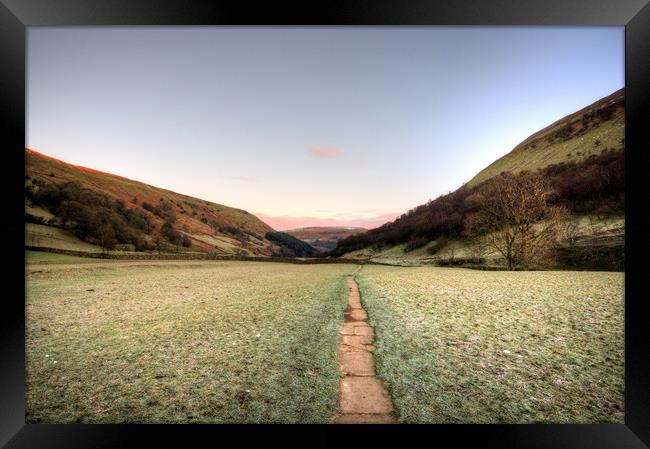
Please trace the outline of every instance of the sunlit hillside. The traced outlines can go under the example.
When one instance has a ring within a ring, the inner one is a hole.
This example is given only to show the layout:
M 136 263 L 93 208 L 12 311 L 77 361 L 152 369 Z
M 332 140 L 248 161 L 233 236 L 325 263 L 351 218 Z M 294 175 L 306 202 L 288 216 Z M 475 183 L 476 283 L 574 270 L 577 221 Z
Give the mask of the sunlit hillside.
M 120 201 L 124 208 L 133 210 L 149 223 L 150 232 L 142 232 L 143 245 L 153 247 L 164 226 L 165 218 L 159 211 L 161 205 L 169 206 L 166 214 L 174 215 L 173 229 L 185 242 L 184 250 L 222 254 L 259 255 L 269 256 L 281 249 L 265 237 L 274 230 L 249 212 L 181 194 L 115 175 L 69 164 L 26 148 L 26 188 L 34 190 L 75 182 L 82 189 L 86 189 L 116 201 Z M 61 240 L 67 241 L 71 249 L 87 248 L 89 242 L 73 243 L 75 238 L 63 225 L 51 211 L 27 199 L 26 210 L 28 221 L 28 244 L 30 236 L 41 246 L 61 247 Z M 43 225 L 59 228 L 45 233 Z M 50 242 L 47 235 L 58 237 Z M 33 224 L 41 225 L 40 229 Z
M 537 170 L 552 164 L 557 164 L 569 161 L 581 161 L 592 155 L 596 155 L 609 148 L 617 149 L 624 147 L 625 111 L 625 90 L 624 88 L 574 113 L 559 120 L 532 135 L 518 145 L 509 153 L 489 165 L 467 183 L 471 187 L 504 171 L 515 173 L 524 170 Z

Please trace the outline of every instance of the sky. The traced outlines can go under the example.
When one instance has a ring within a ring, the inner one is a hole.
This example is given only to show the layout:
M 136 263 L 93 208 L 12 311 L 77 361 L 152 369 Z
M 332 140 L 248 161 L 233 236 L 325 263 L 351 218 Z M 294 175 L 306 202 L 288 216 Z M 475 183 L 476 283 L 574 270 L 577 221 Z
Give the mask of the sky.
M 93 168 L 225 205 L 248 210 L 279 230 L 308 226 L 378 226 L 416 206 L 455 189 L 534 132 L 624 86 L 624 27 L 433 27 L 28 27 L 27 66 L 27 147 L 73 164 Z

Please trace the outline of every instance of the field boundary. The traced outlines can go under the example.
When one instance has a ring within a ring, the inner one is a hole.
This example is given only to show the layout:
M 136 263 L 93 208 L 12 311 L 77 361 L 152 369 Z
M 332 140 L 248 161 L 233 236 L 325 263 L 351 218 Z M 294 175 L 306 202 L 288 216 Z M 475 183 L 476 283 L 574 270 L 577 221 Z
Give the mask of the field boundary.
M 193 254 L 183 253 L 146 253 L 138 254 L 128 253 L 124 254 L 106 253 L 97 253 L 56 248 L 25 245 L 25 250 L 47 252 L 72 256 L 102 259 L 127 260 L 214 260 L 237 261 L 258 261 L 303 264 L 328 264 L 343 263 L 361 265 L 374 262 L 368 262 L 351 259 L 329 258 L 309 258 L 301 259 L 297 258 L 281 257 L 244 256 L 230 255 L 221 255 L 209 253 L 197 253 Z

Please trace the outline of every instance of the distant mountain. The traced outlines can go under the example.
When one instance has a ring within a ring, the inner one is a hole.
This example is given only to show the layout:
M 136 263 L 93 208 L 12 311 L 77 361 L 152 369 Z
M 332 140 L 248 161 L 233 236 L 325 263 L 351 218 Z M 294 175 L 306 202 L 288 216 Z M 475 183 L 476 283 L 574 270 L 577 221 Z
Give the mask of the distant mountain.
M 327 252 L 334 249 L 339 241 L 347 237 L 367 231 L 365 228 L 357 227 L 304 227 L 291 230 L 285 232 L 303 241 L 308 243 L 315 248 L 322 252 Z
M 265 235 L 275 232 L 272 228 L 247 211 L 188 196 L 115 175 L 67 163 L 26 148 L 26 220 L 28 224 L 28 239 L 30 230 L 39 233 L 39 246 L 57 245 L 64 239 L 68 245 L 75 239 L 79 239 L 77 246 L 84 249 L 107 244 L 112 247 L 142 250 L 150 250 L 210 252 L 226 255 L 246 255 L 269 256 L 281 253 L 286 256 L 293 255 L 291 249 L 283 247 L 281 242 L 268 240 Z
M 418 248 L 431 247 L 430 255 L 441 243 L 433 244 L 436 239 L 463 239 L 467 231 L 467 219 L 474 211 L 470 197 L 503 172 L 521 176 L 523 171 L 539 172 L 550 181 L 557 193 L 555 201 L 569 207 L 574 216 L 591 215 L 597 217 L 611 216 L 624 217 L 624 161 L 625 91 L 622 89 L 566 117 L 535 133 L 518 145 L 509 153 L 496 161 L 477 174 L 472 180 L 454 192 L 439 197 L 404 213 L 394 221 L 372 230 L 342 239 L 331 253 L 335 256 L 361 254 L 363 258 L 387 251 L 394 257 L 395 251 L 389 249 L 401 245 L 404 253 L 410 253 Z M 623 230 L 616 230 L 616 246 L 623 246 Z M 584 241 L 598 241 L 586 237 Z

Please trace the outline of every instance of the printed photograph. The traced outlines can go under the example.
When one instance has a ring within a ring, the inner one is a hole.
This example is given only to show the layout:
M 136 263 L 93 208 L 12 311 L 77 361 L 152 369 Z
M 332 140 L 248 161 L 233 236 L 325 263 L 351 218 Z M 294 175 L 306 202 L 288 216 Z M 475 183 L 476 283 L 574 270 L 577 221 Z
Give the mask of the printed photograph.
M 624 423 L 625 81 L 624 27 L 405 26 L 401 27 L 110 26 L 104 27 L 31 27 L 27 28 L 25 182 L 26 423 L 402 424 Z

